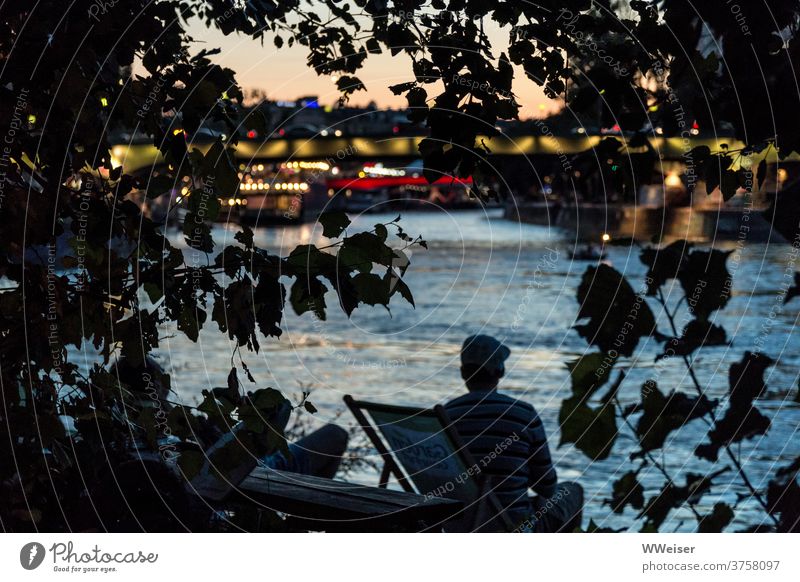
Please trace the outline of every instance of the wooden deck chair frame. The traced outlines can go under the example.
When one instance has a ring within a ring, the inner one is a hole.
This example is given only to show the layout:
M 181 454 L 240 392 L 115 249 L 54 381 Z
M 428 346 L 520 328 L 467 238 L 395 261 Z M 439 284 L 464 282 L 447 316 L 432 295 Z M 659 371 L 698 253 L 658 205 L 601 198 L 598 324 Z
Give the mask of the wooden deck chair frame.
M 415 486 L 378 430 L 363 411 L 381 411 L 412 416 L 421 414 L 436 417 L 441 425 L 442 430 L 454 445 L 456 455 L 465 467 L 476 467 L 476 462 L 453 425 L 443 406 L 437 405 L 431 409 L 381 404 L 353 399 L 350 395 L 345 395 L 343 399 L 361 427 L 380 455 L 384 464 L 380 476 L 379 487 L 386 488 L 392 475 L 405 491 L 422 494 Z M 478 498 L 484 502 L 483 507 L 490 511 L 500 522 L 500 527 L 506 531 L 512 531 L 516 526 L 503 510 L 502 506 L 490 488 L 490 483 L 482 473 L 473 477 L 478 489 Z M 487 521 L 485 512 L 476 511 L 467 526 L 472 532 Z

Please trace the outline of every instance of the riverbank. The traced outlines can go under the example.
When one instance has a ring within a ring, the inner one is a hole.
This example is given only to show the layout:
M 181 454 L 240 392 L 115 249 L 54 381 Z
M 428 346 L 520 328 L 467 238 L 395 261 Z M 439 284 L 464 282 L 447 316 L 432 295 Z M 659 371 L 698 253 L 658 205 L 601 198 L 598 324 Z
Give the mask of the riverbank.
M 656 238 L 666 241 L 685 239 L 697 242 L 706 242 L 716 240 L 737 240 L 742 239 L 752 242 L 784 243 L 784 239 L 772 230 L 771 225 L 762 215 L 762 210 L 751 207 L 679 207 L 669 208 L 624 204 L 591 204 L 569 205 L 557 203 L 531 203 L 518 206 L 513 204 L 506 207 L 504 215 L 506 219 L 528 224 L 552 227 L 564 230 L 567 236 L 575 235 L 579 241 L 599 241 L 604 233 L 616 238 L 650 241 Z

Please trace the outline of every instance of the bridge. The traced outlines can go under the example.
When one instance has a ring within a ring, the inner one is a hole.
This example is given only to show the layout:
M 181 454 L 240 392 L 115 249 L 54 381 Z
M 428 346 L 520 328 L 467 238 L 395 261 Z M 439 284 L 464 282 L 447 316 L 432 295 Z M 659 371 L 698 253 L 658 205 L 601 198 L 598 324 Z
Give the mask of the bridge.
M 350 160 L 359 159 L 372 160 L 409 159 L 420 158 L 418 146 L 423 136 L 349 137 L 323 137 L 317 136 L 313 138 L 256 140 L 241 139 L 236 148 L 236 158 L 248 162 L 252 160 L 268 161 L 309 160 Z M 526 156 L 531 157 L 573 155 L 590 149 L 606 136 L 513 136 L 502 135 L 483 139 L 494 155 L 507 157 Z M 694 137 L 690 138 L 672 137 L 650 138 L 651 145 L 663 160 L 679 161 L 692 148 L 705 144 L 713 151 L 718 151 L 724 143 L 731 149 L 742 148 L 743 144 L 732 139 Z M 122 165 L 125 172 L 133 174 L 163 163 L 163 158 L 157 148 L 150 143 L 135 143 L 113 145 L 112 152 L 114 165 Z M 188 146 L 204 151 L 211 145 L 207 141 Z M 632 149 L 631 154 L 640 152 Z

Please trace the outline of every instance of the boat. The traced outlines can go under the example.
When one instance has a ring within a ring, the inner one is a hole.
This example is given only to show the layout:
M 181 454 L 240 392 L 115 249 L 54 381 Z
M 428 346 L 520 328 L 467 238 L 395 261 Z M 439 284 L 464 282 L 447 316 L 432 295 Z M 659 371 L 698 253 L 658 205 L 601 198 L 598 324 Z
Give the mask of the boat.
M 328 210 L 343 210 L 342 204 L 329 191 L 327 183 L 331 168 L 327 161 L 293 161 L 284 163 L 254 162 L 239 165 L 240 184 L 236 197 L 228 200 L 227 204 L 240 206 L 239 215 L 241 222 L 247 224 L 292 223 L 315 221 L 321 212 Z

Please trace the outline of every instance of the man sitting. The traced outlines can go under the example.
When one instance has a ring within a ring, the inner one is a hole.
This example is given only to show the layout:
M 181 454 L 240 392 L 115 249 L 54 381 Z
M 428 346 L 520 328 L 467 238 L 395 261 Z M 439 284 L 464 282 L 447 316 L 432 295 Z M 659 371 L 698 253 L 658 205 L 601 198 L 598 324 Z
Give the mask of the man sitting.
M 534 407 L 529 404 L 498 393 L 497 387 L 505 372 L 505 362 L 511 351 L 492 336 L 476 335 L 466 338 L 461 350 L 461 373 L 469 392 L 447 403 L 445 408 L 474 459 L 489 459 L 485 467 L 481 466 L 481 471 L 491 479 L 493 492 L 511 520 L 519 526 L 519 531 L 551 532 L 569 532 L 580 526 L 584 492 L 579 484 L 567 482 L 558 484 L 543 425 Z M 538 495 L 532 498 L 528 494 L 529 487 Z

